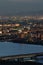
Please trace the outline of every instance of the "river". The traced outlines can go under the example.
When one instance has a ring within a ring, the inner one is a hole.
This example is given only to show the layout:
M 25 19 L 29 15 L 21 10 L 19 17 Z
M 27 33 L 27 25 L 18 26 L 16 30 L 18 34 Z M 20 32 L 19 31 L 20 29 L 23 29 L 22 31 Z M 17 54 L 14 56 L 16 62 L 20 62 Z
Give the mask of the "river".
M 24 54 L 34 53 L 38 53 L 43 52 L 43 46 L 39 45 L 26 44 L 15 43 L 9 42 L 0 42 L 0 57 L 5 56 L 15 55 Z M 43 59 L 36 61 L 37 62 L 43 63 Z M 42 55 L 42 57 L 43 57 L 43 56 Z
M 37 45 L 25 44 L 16 43 L 8 42 L 0 42 L 0 56 L 4 56 L 13 55 L 23 54 L 34 53 L 43 52 L 43 46 Z

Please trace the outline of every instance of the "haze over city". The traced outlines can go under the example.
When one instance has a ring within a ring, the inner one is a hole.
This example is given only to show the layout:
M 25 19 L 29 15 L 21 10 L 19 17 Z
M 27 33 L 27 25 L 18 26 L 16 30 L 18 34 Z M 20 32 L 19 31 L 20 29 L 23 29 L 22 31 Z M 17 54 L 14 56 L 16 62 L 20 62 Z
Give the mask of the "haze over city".
M 43 0 L 0 0 L 0 15 L 8 15 L 6 16 L 11 15 L 11 16 L 14 15 L 42 15 L 43 13 L 43 6 L 42 8 L 43 4 Z

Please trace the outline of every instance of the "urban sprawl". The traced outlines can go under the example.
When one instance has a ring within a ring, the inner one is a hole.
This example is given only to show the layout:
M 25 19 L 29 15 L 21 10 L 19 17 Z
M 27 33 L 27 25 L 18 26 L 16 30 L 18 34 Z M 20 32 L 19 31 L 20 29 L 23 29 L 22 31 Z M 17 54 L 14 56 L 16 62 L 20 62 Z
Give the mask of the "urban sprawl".
M 0 40 L 3 41 L 3 40 L 6 41 L 20 41 L 23 42 L 21 41 L 26 42 L 32 42 L 43 41 L 43 16 L 0 16 Z

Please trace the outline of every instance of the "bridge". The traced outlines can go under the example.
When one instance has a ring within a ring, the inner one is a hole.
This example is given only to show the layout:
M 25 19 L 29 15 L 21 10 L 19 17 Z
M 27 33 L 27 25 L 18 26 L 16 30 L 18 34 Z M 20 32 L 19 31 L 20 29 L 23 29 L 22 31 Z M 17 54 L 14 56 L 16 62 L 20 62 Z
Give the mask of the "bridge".
M 38 55 L 39 56 L 43 56 L 43 52 L 39 52 L 41 53 L 36 53 L 24 54 L 16 55 L 6 56 L 0 57 L 0 61 L 12 60 L 16 60 L 15 59 L 19 60 L 19 59 L 23 60 L 25 58 L 31 58 L 32 60 L 32 58 L 36 59 Z

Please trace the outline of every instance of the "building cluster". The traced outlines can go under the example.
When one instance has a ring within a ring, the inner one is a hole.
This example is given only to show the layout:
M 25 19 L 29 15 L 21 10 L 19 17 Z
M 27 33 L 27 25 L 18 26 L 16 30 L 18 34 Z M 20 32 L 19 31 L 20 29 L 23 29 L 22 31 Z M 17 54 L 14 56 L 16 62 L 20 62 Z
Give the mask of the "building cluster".
M 29 17 L 24 16 L 26 17 L 20 17 L 20 20 L 19 17 L 17 19 L 14 15 L 13 17 L 0 17 L 0 36 L 4 36 L 8 35 L 12 37 L 10 38 L 17 39 L 23 39 L 27 41 L 34 41 L 43 40 L 43 20 L 41 18 L 43 17 L 40 17 L 40 21 L 38 17 L 38 21 L 35 16 L 35 18 L 33 17 L 34 18 L 27 16 Z

